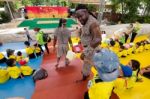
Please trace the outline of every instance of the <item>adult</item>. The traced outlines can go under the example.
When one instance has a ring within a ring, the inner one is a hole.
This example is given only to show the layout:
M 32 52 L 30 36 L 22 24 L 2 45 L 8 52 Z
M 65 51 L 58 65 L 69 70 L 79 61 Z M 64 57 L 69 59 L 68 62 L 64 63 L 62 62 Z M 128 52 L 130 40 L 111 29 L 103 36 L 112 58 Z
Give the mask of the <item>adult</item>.
M 47 43 L 48 45 L 48 42 L 44 42 L 43 37 L 43 31 L 40 30 L 40 28 L 34 28 L 34 30 L 36 33 L 36 40 L 38 44 L 38 45 L 42 52 L 44 52 L 42 48 L 43 44 L 44 45 L 47 52 L 49 55 L 49 51 Z
M 130 25 L 126 27 L 125 38 L 125 44 L 127 41 L 129 36 L 132 32 L 134 28 L 132 23 L 130 24 L 128 24 Z
M 136 22 L 134 25 L 134 29 L 133 29 L 130 42 L 134 42 L 134 40 L 136 36 L 139 32 L 141 28 L 141 26 L 139 22 Z
M 57 50 L 57 64 L 55 65 L 57 70 L 58 68 L 59 62 L 62 56 L 65 56 L 65 65 L 67 66 L 69 63 L 69 61 L 66 57 L 66 55 L 69 49 L 68 43 L 70 43 L 71 48 L 72 46 L 71 35 L 71 31 L 66 28 L 66 24 L 67 20 L 62 18 L 59 20 L 59 25 L 57 29 L 55 31 L 54 35 L 54 39 L 53 46 L 55 50 L 56 41 L 58 45 Z
M 79 5 L 78 5 L 75 11 L 76 11 L 76 17 L 82 25 L 81 30 L 79 34 L 81 41 L 82 44 L 84 48 L 83 54 L 82 52 L 81 56 L 81 60 L 82 58 L 84 63 L 83 66 L 82 73 L 83 77 L 80 81 L 86 80 L 90 74 L 91 68 L 91 64 L 85 60 L 91 60 L 92 62 L 92 58 L 95 52 L 95 50 L 99 49 L 99 47 L 98 47 L 101 42 L 101 34 L 99 24 L 97 20 L 90 14 L 86 6 L 81 4 Z
M 24 28 L 26 36 L 27 36 L 28 42 L 32 41 L 32 38 L 30 37 L 29 30 L 26 28 Z

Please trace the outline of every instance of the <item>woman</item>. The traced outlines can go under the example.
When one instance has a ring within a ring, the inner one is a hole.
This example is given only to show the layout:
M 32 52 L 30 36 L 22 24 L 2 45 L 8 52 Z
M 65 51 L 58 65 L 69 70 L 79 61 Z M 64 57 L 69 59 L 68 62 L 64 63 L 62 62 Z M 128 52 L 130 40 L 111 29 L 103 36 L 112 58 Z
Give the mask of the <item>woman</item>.
M 53 45 L 55 50 L 56 41 L 58 45 L 57 50 L 57 64 L 55 65 L 57 70 L 58 68 L 59 62 L 61 57 L 64 56 L 65 56 L 65 65 L 67 66 L 69 64 L 69 60 L 66 58 L 66 54 L 67 54 L 69 48 L 68 43 L 69 41 L 71 48 L 72 46 L 71 35 L 71 31 L 70 31 L 66 28 L 66 24 L 67 20 L 62 18 L 59 20 L 59 25 L 57 29 L 55 30 L 54 37 L 54 42 Z
M 34 28 L 34 30 L 36 33 L 36 38 L 38 45 L 40 48 L 42 52 L 44 52 L 42 48 L 43 44 L 45 46 L 45 50 L 46 49 L 48 54 L 49 54 L 49 50 L 48 47 L 47 42 L 44 42 L 43 39 L 43 31 L 40 31 L 40 28 Z

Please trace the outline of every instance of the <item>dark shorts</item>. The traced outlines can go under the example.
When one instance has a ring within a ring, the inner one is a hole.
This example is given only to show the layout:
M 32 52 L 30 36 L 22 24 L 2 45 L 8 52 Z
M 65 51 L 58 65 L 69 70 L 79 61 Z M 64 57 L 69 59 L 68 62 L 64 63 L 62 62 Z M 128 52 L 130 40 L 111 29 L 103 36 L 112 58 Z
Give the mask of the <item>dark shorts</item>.
M 33 53 L 29 55 L 29 59 L 31 59 L 36 58 L 35 54 Z
M 4 57 L 4 58 L 0 60 L 0 63 L 5 63 L 7 59 Z
M 37 57 L 41 56 L 41 52 L 37 53 L 36 54 Z

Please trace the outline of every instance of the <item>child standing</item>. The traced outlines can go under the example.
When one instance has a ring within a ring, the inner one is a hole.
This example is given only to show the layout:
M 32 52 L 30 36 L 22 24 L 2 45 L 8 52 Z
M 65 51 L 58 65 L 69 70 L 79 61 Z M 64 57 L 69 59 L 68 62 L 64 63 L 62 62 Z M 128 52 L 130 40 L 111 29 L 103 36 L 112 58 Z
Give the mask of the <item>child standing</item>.
M 32 41 L 32 37 L 31 39 L 29 32 L 27 28 L 24 28 L 26 36 L 27 36 L 28 42 Z
M 36 58 L 35 57 L 34 50 L 35 49 L 31 47 L 29 42 L 27 41 L 24 42 L 24 43 L 26 46 L 25 50 L 29 58 L 30 59 Z
M 69 61 L 66 57 L 66 55 L 69 49 L 68 43 L 70 43 L 71 49 L 72 47 L 71 35 L 70 32 L 66 27 L 67 20 L 66 19 L 62 19 L 62 17 L 59 21 L 59 25 L 57 29 L 55 30 L 54 39 L 53 46 L 55 51 L 55 47 L 56 43 L 58 43 L 57 54 L 57 62 L 55 66 L 57 70 L 58 68 L 59 62 L 62 56 L 65 56 L 65 65 L 68 66 L 69 65 Z
M 15 59 L 8 59 L 6 62 L 7 66 L 8 66 L 7 70 L 9 75 L 10 75 L 11 78 L 16 79 L 23 76 L 21 74 L 21 69 L 20 71 L 19 67 L 16 66 L 16 62 Z

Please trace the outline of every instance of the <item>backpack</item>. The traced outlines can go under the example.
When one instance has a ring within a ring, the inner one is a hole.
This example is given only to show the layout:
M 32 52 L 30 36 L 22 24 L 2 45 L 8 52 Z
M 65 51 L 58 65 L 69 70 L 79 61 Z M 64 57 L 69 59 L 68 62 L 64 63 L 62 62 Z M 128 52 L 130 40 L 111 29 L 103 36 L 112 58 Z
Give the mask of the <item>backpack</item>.
M 51 39 L 48 34 L 44 33 L 43 34 L 43 41 L 46 42 L 50 42 L 51 40 Z
M 37 80 L 41 80 L 47 78 L 48 76 L 48 74 L 46 70 L 42 68 L 40 69 L 34 72 L 36 73 L 33 74 L 33 79 L 35 83 Z

